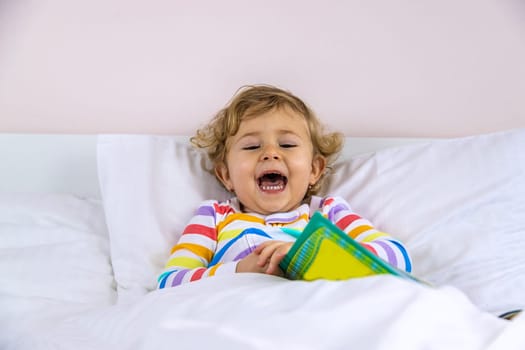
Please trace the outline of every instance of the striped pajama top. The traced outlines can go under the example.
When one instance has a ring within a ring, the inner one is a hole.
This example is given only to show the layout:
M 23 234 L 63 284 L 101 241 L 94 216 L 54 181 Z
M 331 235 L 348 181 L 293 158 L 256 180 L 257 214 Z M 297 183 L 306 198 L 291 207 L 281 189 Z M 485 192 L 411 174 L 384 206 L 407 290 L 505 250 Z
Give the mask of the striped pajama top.
M 374 228 L 370 222 L 352 211 L 348 203 L 340 197 L 330 197 L 322 198 L 313 196 L 309 204 L 303 204 L 293 211 L 268 215 L 241 212 L 238 200 L 233 198 L 225 202 L 209 200 L 202 203 L 184 230 L 178 242 L 172 249 L 164 270 L 158 279 L 158 288 L 167 288 L 211 276 L 235 272 L 238 261 L 248 255 L 261 243 L 270 240 L 294 241 L 296 235 L 302 231 L 315 211 L 319 212 L 351 237 L 375 254 L 397 268 L 410 272 L 411 268 L 410 257 L 401 242 Z

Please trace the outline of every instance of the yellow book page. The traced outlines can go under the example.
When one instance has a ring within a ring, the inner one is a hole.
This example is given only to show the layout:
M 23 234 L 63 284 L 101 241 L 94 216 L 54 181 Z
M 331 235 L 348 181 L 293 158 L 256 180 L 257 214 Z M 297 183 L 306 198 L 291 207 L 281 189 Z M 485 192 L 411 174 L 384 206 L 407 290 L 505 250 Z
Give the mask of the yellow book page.
M 367 266 L 343 249 L 336 243 L 330 240 L 324 239 L 321 243 L 316 257 L 306 272 L 303 277 L 306 280 L 313 280 L 322 278 L 332 280 L 341 280 L 356 277 L 362 277 L 374 274 L 374 272 Z

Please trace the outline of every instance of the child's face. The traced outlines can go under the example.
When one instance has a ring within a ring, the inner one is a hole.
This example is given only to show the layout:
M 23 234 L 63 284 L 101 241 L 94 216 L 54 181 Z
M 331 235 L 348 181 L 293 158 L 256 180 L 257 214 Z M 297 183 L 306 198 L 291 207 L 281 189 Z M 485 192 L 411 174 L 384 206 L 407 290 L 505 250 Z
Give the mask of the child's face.
M 272 213 L 289 211 L 298 207 L 301 203 L 310 185 L 316 184 L 325 168 L 325 159 L 318 155 L 314 157 L 310 134 L 306 121 L 303 116 L 288 108 L 280 108 L 241 122 L 238 132 L 227 140 L 226 164 L 221 164 L 216 167 L 216 173 L 227 189 L 233 190 L 243 206 L 243 211 L 267 215 Z

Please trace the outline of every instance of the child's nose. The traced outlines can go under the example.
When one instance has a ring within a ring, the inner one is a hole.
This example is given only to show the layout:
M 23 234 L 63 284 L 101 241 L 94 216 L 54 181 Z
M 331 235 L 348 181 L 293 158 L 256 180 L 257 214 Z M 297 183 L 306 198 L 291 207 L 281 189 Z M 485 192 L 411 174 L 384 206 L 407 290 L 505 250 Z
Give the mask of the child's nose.
M 279 160 L 281 157 L 278 151 L 275 147 L 271 146 L 266 146 L 263 151 L 262 155 L 262 159 L 265 160 L 271 160 L 271 159 L 275 160 Z

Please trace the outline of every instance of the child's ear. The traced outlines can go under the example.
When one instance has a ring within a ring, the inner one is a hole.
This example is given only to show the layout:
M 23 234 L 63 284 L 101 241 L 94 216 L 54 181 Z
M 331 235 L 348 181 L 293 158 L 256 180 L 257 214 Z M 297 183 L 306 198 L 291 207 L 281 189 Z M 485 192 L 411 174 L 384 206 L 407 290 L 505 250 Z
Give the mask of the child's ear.
M 325 170 L 326 166 L 326 158 L 319 154 L 315 155 L 314 156 L 312 162 L 312 170 L 310 178 L 310 185 L 313 185 L 317 183 L 323 174 Z
M 230 178 L 228 169 L 225 163 L 223 162 L 222 162 L 215 165 L 215 173 L 216 177 L 220 180 L 224 187 L 229 191 L 233 191 L 233 185 Z

